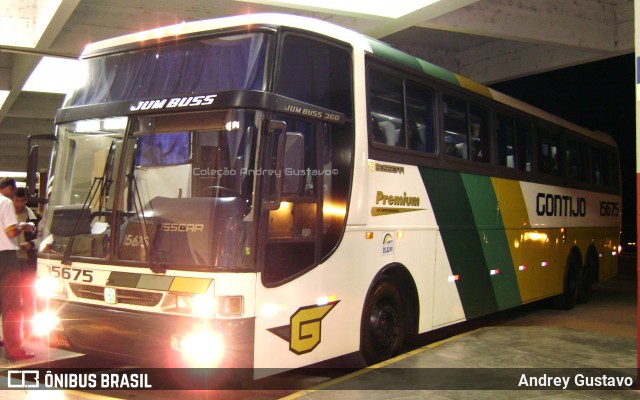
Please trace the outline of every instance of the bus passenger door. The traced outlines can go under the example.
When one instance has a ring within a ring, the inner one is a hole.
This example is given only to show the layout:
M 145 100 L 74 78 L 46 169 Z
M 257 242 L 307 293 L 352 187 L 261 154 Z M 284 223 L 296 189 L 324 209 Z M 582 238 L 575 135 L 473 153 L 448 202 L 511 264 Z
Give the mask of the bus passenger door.
M 335 248 L 344 229 L 349 174 L 325 173 L 320 171 L 347 170 L 348 164 L 339 160 L 345 154 L 331 148 L 344 145 L 339 142 L 345 137 L 344 128 L 327 123 L 279 116 L 279 127 L 272 120 L 270 132 L 263 140 L 263 184 L 259 255 L 261 276 L 257 289 L 255 366 L 264 370 L 265 367 L 294 368 L 326 358 L 331 349 L 325 342 L 320 343 L 320 322 L 323 312 L 328 313 L 332 305 L 317 306 L 317 291 L 330 280 L 319 279 L 316 267 Z
M 262 172 L 265 176 L 266 191 L 263 204 L 263 236 L 262 278 L 266 286 L 277 286 L 292 278 L 315 263 L 316 259 L 319 214 L 322 188 L 318 191 L 319 183 L 318 176 L 314 174 L 318 167 L 316 124 L 290 118 L 280 121 L 281 125 L 270 131 L 267 152 L 270 158 Z

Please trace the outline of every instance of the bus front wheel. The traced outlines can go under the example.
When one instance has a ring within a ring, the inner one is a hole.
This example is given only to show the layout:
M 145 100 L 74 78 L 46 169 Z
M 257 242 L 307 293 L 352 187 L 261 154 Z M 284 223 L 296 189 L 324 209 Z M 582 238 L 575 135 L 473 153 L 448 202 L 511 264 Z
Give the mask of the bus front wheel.
M 562 310 L 571 310 L 575 305 L 577 300 L 579 281 L 579 263 L 574 255 L 569 255 L 566 264 L 565 269 L 564 288 L 562 293 L 553 298 L 554 308 Z
M 388 280 L 383 280 L 377 284 L 368 297 L 363 310 L 361 352 L 366 362 L 370 365 L 387 359 L 399 353 L 404 341 L 406 330 L 406 318 L 404 302 L 399 290 L 393 282 Z
M 598 278 L 599 261 L 597 252 L 592 247 L 587 254 L 585 265 L 582 271 L 580 282 L 578 289 L 577 302 L 580 303 L 586 303 L 589 299 L 591 293 L 591 289 L 594 282 L 597 282 Z

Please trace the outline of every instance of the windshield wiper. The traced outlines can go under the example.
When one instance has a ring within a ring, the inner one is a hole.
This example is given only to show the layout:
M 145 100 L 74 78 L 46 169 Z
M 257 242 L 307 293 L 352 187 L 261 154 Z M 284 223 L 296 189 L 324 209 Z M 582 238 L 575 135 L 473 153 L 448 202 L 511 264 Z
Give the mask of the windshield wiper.
M 103 208 L 106 209 L 105 204 L 112 182 L 112 175 L 114 163 L 116 146 L 116 142 L 114 139 L 111 143 L 105 162 L 103 173 L 101 177 L 95 177 L 85 200 L 75 221 L 74 226 L 65 249 L 61 263 L 64 265 L 71 265 L 70 259 L 76 236 L 81 224 L 84 220 L 85 214 L 93 203 L 96 196 L 99 192 L 98 205 L 98 215 L 101 215 Z M 87 222 L 91 223 L 91 219 Z
M 139 189 L 135 175 L 135 170 L 136 154 L 138 150 L 138 142 L 137 139 L 134 145 L 134 149 L 130 171 L 127 177 L 129 179 L 130 193 L 133 193 L 133 197 L 132 201 L 134 210 L 138 219 L 139 232 L 142 238 L 141 243 L 144 249 L 145 257 L 151 271 L 158 274 L 162 274 L 166 273 L 166 269 L 163 267 L 154 263 L 151 252 L 151 243 L 147 243 L 150 238 L 148 232 L 144 206 L 142 202 Z

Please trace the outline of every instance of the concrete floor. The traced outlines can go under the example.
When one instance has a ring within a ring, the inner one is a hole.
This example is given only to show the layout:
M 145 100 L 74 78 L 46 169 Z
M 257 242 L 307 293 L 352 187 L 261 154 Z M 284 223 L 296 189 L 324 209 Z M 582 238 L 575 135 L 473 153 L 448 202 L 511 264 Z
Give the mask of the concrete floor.
M 109 398 L 164 399 L 273 399 L 278 398 L 319 400 L 348 399 L 401 399 L 405 400 L 424 399 L 460 400 L 473 399 L 537 399 L 554 400 L 633 399 L 640 398 L 640 392 L 633 390 L 543 390 L 539 388 L 526 390 L 514 390 L 523 372 L 528 376 L 551 375 L 574 377 L 578 373 L 606 373 L 613 376 L 635 375 L 637 362 L 637 289 L 636 260 L 635 255 L 621 257 L 620 273 L 617 278 L 597 284 L 588 303 L 567 311 L 552 310 L 539 303 L 528 305 L 425 335 L 423 339 L 430 343 L 373 367 L 318 384 L 309 389 L 296 392 L 289 391 L 185 392 L 149 392 L 143 391 L 86 393 L 75 391 L 0 391 L 0 400 L 14 400 L 52 398 L 69 400 Z M 73 353 L 46 350 L 41 342 L 28 342 L 25 347 L 38 352 L 38 362 L 59 357 L 72 357 Z M 10 365 L 0 364 L 1 369 L 26 367 L 27 363 Z M 0 387 L 6 387 L 6 378 L 0 376 Z M 319 378 L 311 377 L 310 382 L 322 382 Z
M 636 255 L 621 256 L 619 277 L 595 285 L 590 301 L 566 312 L 549 309 L 539 302 L 468 323 L 468 331 L 433 344 L 420 348 L 374 367 L 319 385 L 315 388 L 290 395 L 286 400 L 301 399 L 311 400 L 358 399 L 374 400 L 383 399 L 442 399 L 455 400 L 478 399 L 543 399 L 547 400 L 639 399 L 640 392 L 633 390 L 556 390 L 546 388 L 522 390 L 524 386 L 516 389 L 523 373 L 529 376 L 551 375 L 569 377 L 571 384 L 578 373 L 615 376 L 637 376 L 637 290 Z M 464 390 L 468 388 L 484 388 L 480 390 Z
M 638 391 L 626 390 L 550 390 L 546 387 L 530 388 L 524 386 L 517 388 L 522 376 L 555 376 L 568 377 L 573 384 L 578 374 L 601 376 L 636 376 L 636 342 L 634 338 L 611 336 L 568 328 L 549 327 L 497 326 L 481 328 L 395 358 L 382 364 L 286 397 L 287 400 L 298 399 L 330 400 L 357 399 L 375 400 L 380 399 L 555 399 L 640 399 Z

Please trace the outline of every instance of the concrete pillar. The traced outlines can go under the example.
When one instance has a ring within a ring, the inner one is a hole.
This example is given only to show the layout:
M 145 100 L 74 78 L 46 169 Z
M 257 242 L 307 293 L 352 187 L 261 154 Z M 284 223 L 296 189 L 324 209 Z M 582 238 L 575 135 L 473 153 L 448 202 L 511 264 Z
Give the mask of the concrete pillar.
M 636 67 L 636 141 L 636 187 L 637 193 L 636 224 L 639 219 L 640 213 L 640 139 L 639 141 L 640 133 L 640 75 L 638 75 L 640 67 L 640 0 L 634 0 L 634 28 Z M 640 372 L 640 329 L 638 329 L 638 334 L 637 346 L 638 350 L 637 354 L 637 366 Z M 638 323 L 640 328 L 640 295 L 638 298 Z M 636 243 L 640 238 L 640 230 L 637 225 L 637 232 Z M 638 272 L 640 272 L 640 257 L 638 257 Z M 638 287 L 640 290 L 640 277 L 638 280 Z

